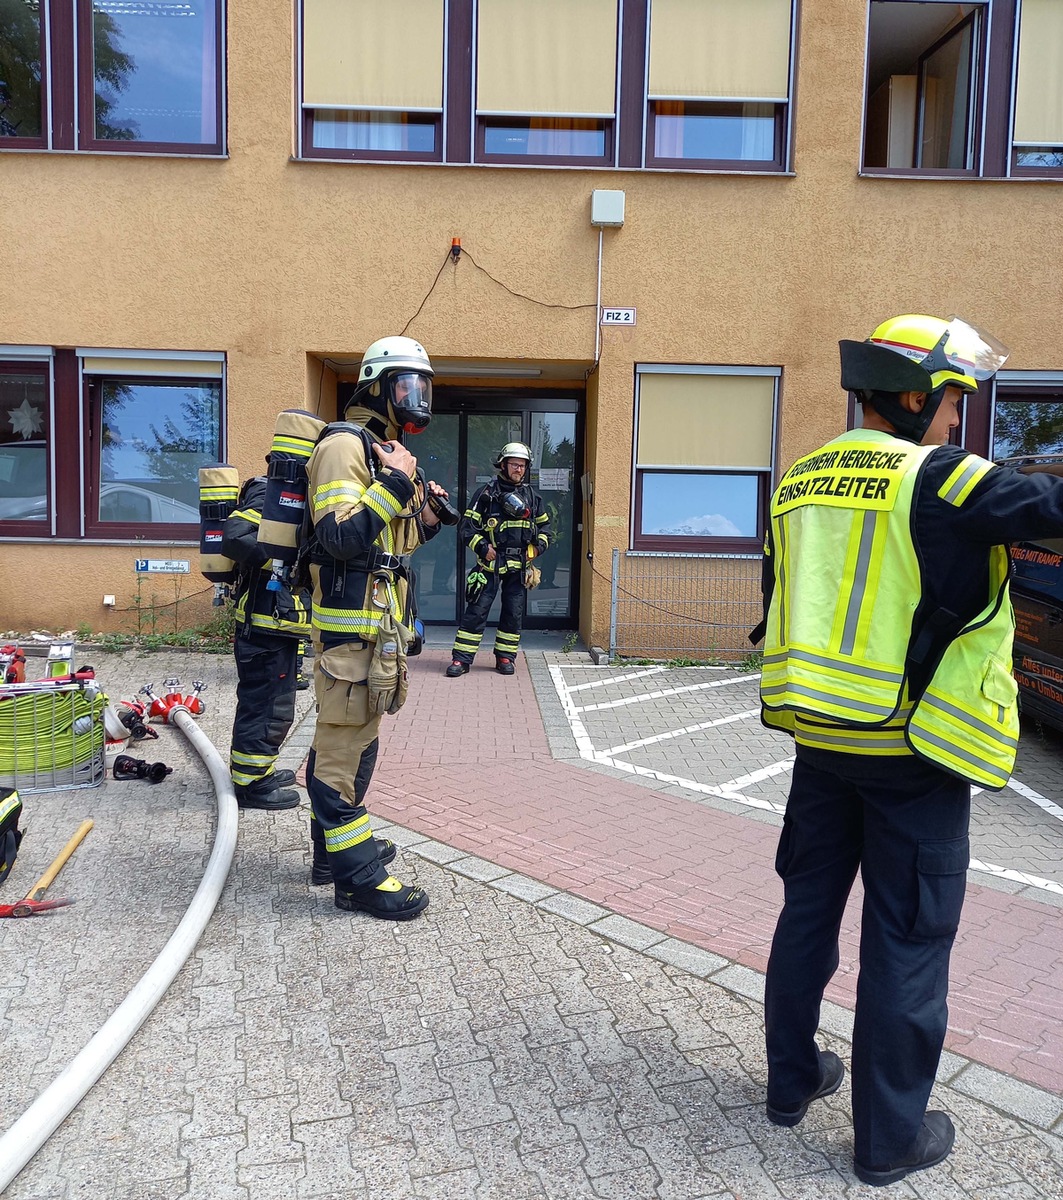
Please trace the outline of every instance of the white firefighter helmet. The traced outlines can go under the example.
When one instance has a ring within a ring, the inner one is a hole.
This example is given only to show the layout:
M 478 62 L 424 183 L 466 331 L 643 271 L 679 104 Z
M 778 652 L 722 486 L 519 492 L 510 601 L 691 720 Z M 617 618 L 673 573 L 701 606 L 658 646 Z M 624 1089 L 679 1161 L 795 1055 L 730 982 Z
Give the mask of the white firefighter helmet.
M 505 460 L 509 458 L 524 459 L 530 467 L 532 457 L 530 449 L 525 443 L 515 441 L 505 444 L 493 464 L 496 469 L 501 469 Z

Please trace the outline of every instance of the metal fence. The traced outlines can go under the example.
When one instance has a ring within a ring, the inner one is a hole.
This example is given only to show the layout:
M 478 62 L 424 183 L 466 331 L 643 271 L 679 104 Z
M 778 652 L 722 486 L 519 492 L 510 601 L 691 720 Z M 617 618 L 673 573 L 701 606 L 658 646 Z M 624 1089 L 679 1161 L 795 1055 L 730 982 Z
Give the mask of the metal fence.
M 761 554 L 720 556 L 624 551 L 615 549 L 612 560 L 609 656 L 667 659 L 683 657 L 701 661 L 731 662 L 744 660 L 755 650 L 747 636 L 762 618 L 761 572 L 763 559 Z

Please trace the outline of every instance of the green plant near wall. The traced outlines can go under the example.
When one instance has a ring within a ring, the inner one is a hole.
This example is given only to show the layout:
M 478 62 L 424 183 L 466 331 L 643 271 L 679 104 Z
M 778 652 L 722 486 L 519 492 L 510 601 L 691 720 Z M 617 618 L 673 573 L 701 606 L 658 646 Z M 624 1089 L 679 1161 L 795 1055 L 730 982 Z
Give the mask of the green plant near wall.
M 147 589 L 146 582 L 150 577 L 138 571 L 133 595 L 126 611 L 133 614 L 133 629 L 128 632 L 103 635 L 95 641 L 105 650 L 120 650 L 134 646 L 147 650 L 155 650 L 167 646 L 180 647 L 224 654 L 231 650 L 236 624 L 235 612 L 231 603 L 212 609 L 210 617 L 190 624 L 183 619 L 187 604 L 206 589 L 184 595 L 185 575 L 175 574 L 173 578 L 173 599 L 161 599 Z M 84 622 L 78 629 L 79 639 L 84 634 L 91 637 L 91 628 Z
M 745 673 L 758 673 L 762 671 L 763 665 L 763 652 L 759 651 L 753 651 L 748 654 L 742 659 L 738 665 L 740 670 Z

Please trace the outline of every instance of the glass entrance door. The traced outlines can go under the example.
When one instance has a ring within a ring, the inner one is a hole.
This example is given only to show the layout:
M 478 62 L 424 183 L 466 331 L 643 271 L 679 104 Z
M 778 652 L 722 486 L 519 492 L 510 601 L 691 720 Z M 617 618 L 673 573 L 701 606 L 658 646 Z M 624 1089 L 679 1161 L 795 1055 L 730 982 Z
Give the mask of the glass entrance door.
M 459 393 L 437 387 L 432 421 L 427 431 L 408 442 L 426 476 L 446 487 L 456 508 L 463 513 L 475 492 L 495 476 L 494 460 L 506 441 L 523 441 L 530 446 L 533 455 L 531 481 L 551 519 L 553 537 L 550 551 L 536 562 L 542 572 L 542 586 L 528 593 L 525 628 L 573 628 L 576 622 L 575 567 L 577 520 L 575 505 L 577 406 L 575 399 L 532 400 L 523 394 L 481 396 L 476 393 Z M 464 549 L 455 529 L 445 528 L 414 557 L 420 618 L 426 623 L 456 625 L 463 609 L 465 578 L 476 558 Z M 497 619 L 497 603 L 490 622 Z

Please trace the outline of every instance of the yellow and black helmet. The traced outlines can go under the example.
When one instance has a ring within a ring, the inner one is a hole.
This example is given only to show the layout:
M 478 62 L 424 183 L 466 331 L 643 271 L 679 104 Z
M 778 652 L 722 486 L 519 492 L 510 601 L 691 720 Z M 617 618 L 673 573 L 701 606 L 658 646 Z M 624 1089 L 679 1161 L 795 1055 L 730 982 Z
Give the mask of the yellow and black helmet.
M 865 342 L 841 341 L 842 387 L 854 391 L 920 391 L 928 394 L 948 385 L 956 386 L 965 392 L 976 392 L 979 381 L 990 378 L 1008 357 L 1008 350 L 994 337 L 963 319 L 955 317 L 944 319 L 921 314 L 906 314 L 883 321 Z
M 905 436 L 917 441 L 926 433 L 947 387 L 955 386 L 965 393 L 976 392 L 980 381 L 988 379 L 1007 361 L 1008 349 L 993 336 L 957 316 L 944 319 L 923 314 L 905 314 L 883 321 L 865 342 L 841 340 L 841 387 L 855 393 L 864 403 L 872 403 Z M 908 414 L 893 397 L 906 392 L 918 392 L 930 397 L 920 414 Z

